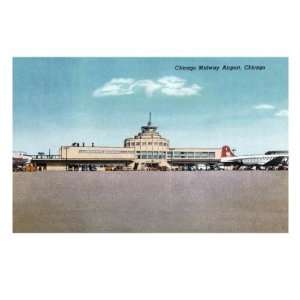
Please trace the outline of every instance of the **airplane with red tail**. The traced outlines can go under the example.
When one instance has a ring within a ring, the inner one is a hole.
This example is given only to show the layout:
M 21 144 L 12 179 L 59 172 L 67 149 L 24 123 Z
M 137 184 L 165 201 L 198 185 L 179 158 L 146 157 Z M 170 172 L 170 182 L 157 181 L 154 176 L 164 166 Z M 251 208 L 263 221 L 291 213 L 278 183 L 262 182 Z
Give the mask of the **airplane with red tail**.
M 228 166 L 229 165 L 239 168 L 242 166 L 248 167 L 265 168 L 281 166 L 288 166 L 288 151 L 269 151 L 264 154 L 260 155 L 246 155 L 236 156 L 230 148 L 230 147 L 226 145 L 222 147 L 221 154 L 221 163 Z

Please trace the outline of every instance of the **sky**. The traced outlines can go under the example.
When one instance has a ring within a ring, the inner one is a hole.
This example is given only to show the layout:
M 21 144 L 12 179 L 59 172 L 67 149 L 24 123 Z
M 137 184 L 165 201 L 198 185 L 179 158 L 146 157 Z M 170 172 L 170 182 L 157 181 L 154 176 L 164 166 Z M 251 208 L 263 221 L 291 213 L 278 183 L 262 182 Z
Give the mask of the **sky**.
M 269 150 L 288 150 L 288 58 L 23 58 L 13 59 L 13 116 L 14 150 L 34 154 L 38 152 L 56 153 L 61 145 L 68 145 L 75 141 L 89 145 L 93 142 L 98 146 L 122 146 L 124 138 L 133 136 L 139 132 L 141 126 L 147 123 L 149 112 L 152 112 L 152 121 L 162 136 L 170 139 L 170 147 L 220 147 L 226 144 L 235 149 L 237 154 L 263 153 Z M 244 70 L 246 65 L 259 66 L 258 70 Z M 222 70 L 223 66 L 240 66 L 240 69 L 226 69 Z M 206 66 L 214 69 L 205 70 Z

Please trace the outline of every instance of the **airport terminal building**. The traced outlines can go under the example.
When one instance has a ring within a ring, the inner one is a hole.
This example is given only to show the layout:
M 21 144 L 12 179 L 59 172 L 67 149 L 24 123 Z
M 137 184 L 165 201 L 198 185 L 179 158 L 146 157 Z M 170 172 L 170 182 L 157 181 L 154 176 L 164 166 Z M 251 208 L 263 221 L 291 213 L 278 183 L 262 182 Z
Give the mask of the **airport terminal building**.
M 40 170 L 58 170 L 111 170 L 115 169 L 124 170 L 150 170 L 154 169 L 167 170 L 177 169 L 194 166 L 198 164 L 212 165 L 218 163 L 221 157 L 221 148 L 193 148 L 189 147 L 183 148 L 172 148 L 168 139 L 164 138 L 157 130 L 157 127 L 152 125 L 150 112 L 150 117 L 147 125 L 141 127 L 141 131 L 133 137 L 129 138 L 125 138 L 123 147 L 106 147 L 74 143 L 68 146 L 61 146 L 58 155 L 47 155 L 41 154 L 33 156 L 32 163 Z

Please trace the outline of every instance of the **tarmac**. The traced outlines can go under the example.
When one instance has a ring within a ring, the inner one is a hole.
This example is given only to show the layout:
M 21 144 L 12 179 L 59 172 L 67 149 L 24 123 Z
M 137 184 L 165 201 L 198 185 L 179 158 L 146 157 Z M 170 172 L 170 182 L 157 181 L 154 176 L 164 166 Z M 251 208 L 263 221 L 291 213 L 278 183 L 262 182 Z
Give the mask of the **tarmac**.
M 274 232 L 283 233 L 288 232 L 288 171 L 205 171 L 183 172 L 141 172 L 137 171 L 105 172 L 48 172 L 22 173 L 13 173 L 13 232 L 18 233 L 120 233 L 181 233 L 185 232 L 196 233 L 270 233 Z

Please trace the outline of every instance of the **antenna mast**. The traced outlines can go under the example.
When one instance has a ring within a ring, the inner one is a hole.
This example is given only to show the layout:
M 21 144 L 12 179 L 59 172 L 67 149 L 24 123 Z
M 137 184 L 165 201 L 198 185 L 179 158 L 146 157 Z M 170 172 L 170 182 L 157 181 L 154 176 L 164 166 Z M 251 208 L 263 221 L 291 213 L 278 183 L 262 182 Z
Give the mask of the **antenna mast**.
M 151 126 L 151 113 L 150 111 L 149 116 L 148 126 Z

